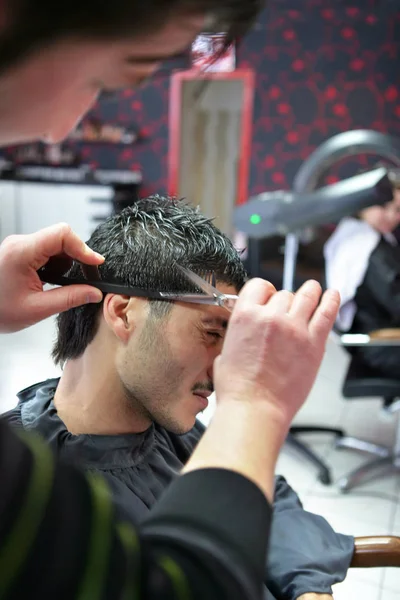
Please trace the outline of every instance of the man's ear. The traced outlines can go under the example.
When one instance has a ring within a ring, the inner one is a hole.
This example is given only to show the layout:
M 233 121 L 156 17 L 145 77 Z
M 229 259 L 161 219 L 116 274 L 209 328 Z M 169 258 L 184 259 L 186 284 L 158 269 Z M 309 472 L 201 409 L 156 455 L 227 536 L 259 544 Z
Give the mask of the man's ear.
M 103 316 L 109 328 L 123 343 L 127 343 L 135 327 L 135 322 L 133 318 L 132 304 L 136 299 L 127 296 L 116 294 L 107 294 L 104 299 L 103 306 Z

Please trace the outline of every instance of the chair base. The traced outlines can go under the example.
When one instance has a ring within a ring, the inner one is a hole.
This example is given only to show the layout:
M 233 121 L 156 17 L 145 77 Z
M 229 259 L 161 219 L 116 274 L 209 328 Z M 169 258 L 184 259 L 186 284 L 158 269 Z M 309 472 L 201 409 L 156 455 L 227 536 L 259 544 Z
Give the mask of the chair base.
M 347 492 L 359 485 L 366 477 L 371 475 L 376 471 L 382 471 L 386 474 L 388 472 L 397 472 L 400 476 L 400 454 L 396 455 L 391 455 L 384 458 L 381 458 L 370 461 L 358 468 L 354 470 L 347 475 L 339 479 L 337 483 L 339 488 L 343 492 Z
M 387 472 L 387 471 L 400 473 L 400 414 L 397 418 L 397 424 L 395 442 L 392 448 L 378 445 L 355 438 L 346 436 L 336 441 L 336 449 L 347 448 L 352 449 L 378 457 L 357 468 L 346 475 L 339 479 L 338 484 L 339 489 L 344 492 L 348 492 L 359 484 L 369 476 L 374 474 L 377 471 Z
M 325 485 L 332 485 L 332 477 L 330 468 L 309 446 L 295 437 L 295 434 L 300 433 L 327 433 L 332 434 L 341 439 L 344 435 L 343 431 L 339 429 L 314 426 L 292 426 L 286 439 L 286 442 L 300 453 L 304 457 L 317 467 L 318 471 L 318 480 Z
M 391 454 L 391 450 L 387 447 L 374 444 L 354 437 L 348 436 L 344 436 L 337 440 L 335 445 L 336 449 L 347 449 L 356 450 L 360 452 L 364 452 L 381 458 L 388 458 Z

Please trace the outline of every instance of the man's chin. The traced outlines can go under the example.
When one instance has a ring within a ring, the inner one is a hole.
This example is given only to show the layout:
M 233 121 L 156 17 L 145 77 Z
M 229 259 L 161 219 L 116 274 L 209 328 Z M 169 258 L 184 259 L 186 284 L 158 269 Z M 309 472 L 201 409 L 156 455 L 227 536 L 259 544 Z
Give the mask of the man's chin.
M 196 420 L 196 415 L 190 418 L 180 419 L 169 419 L 163 423 L 158 423 L 162 426 L 168 431 L 176 435 L 183 435 L 189 432 L 194 427 Z

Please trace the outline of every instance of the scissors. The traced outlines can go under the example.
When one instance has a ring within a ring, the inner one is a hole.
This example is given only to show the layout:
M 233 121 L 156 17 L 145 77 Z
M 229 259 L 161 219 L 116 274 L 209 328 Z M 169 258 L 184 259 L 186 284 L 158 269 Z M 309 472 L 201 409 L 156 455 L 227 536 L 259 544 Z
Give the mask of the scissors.
M 209 282 L 187 268 L 176 265 L 183 275 L 204 292 L 199 294 L 181 293 L 175 293 L 147 290 L 103 281 L 97 266 L 89 266 L 77 261 L 73 261 L 80 266 L 81 275 L 72 277 L 65 273 L 71 268 L 71 261 L 57 259 L 49 261 L 45 266 L 38 270 L 38 275 L 43 283 L 65 286 L 76 284 L 86 284 L 98 288 L 104 293 L 111 293 L 137 297 L 143 297 L 153 299 L 221 306 L 232 312 L 238 296 L 223 294 Z M 215 284 L 215 275 L 212 280 Z
M 238 296 L 230 294 L 223 294 L 213 285 L 206 280 L 187 268 L 177 265 L 177 267 L 187 278 L 204 292 L 204 294 L 179 294 L 159 293 L 166 299 L 173 299 L 179 301 L 218 306 L 226 309 L 231 312 L 233 311 Z M 212 273 L 212 280 L 215 285 L 215 275 Z

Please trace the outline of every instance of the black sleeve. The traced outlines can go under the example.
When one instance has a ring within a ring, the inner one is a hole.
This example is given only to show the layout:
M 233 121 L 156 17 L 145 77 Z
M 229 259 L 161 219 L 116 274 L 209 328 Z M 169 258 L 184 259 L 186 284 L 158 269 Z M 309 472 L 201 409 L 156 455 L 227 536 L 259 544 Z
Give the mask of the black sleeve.
M 270 550 L 267 563 L 266 584 L 277 599 L 294 600 L 306 593 L 332 594 L 332 585 L 345 579 L 354 551 L 354 537 L 336 533 L 323 517 L 304 510 L 299 498 L 283 477 L 278 477 L 276 483 L 273 518 L 271 531 Z
M 67 465 L 56 465 L 50 450 L 39 440 L 26 434 L 13 432 L 0 420 L 0 598 L 17 600 L 26 597 L 63 600 L 84 600 L 89 597 L 94 600 L 122 599 L 183 600 L 259 600 L 262 596 L 262 580 L 270 518 L 270 508 L 258 488 L 244 478 L 228 471 L 212 469 L 194 472 L 180 478 L 172 485 L 147 519 L 136 531 L 129 522 L 117 521 L 107 483 L 100 476 L 86 475 Z
M 226 598 L 230 600 L 261 597 L 265 570 L 265 561 L 270 525 L 270 509 L 260 490 L 252 483 L 237 473 L 219 469 L 205 469 L 187 474 L 179 478 L 165 493 L 158 504 L 153 508 L 148 517 L 142 524 L 141 532 L 146 543 L 161 543 L 193 557 L 193 561 L 218 574 L 225 585 L 218 595 L 210 594 L 207 598 Z M 199 600 L 206 597 L 205 593 L 196 593 L 194 597 Z

